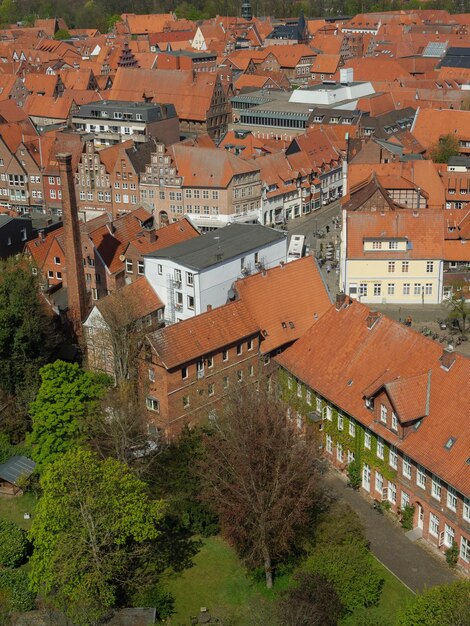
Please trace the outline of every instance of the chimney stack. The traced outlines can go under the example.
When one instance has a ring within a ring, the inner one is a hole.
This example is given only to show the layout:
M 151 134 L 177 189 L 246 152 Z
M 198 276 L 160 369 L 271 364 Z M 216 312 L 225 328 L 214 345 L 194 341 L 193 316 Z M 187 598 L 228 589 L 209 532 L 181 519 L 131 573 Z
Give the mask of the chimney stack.
M 212 306 L 211 304 L 207 304 L 207 312 L 213 311 L 212 310 Z
M 343 292 L 341 292 L 336 295 L 336 310 L 340 310 L 346 302 L 346 294 Z
M 380 317 L 379 313 L 375 311 L 370 311 L 366 321 L 367 323 L 367 328 L 371 330 Z
M 454 348 L 450 343 L 447 348 L 444 348 L 443 352 L 440 358 L 441 365 L 445 370 L 449 370 L 456 359 L 456 356 L 454 350 Z
M 57 154 L 61 182 L 64 235 L 64 243 L 66 260 L 67 276 L 68 314 L 75 337 L 81 336 L 82 330 L 82 323 L 88 311 L 88 300 L 83 267 L 81 239 L 72 166 L 72 155 L 68 153 Z

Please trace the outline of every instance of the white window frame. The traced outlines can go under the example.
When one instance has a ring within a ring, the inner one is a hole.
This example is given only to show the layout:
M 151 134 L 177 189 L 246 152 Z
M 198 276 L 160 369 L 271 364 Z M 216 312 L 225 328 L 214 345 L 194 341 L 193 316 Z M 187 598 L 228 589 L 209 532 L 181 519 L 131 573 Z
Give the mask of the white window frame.
M 405 478 L 410 479 L 411 479 L 412 473 L 412 467 L 411 460 L 408 456 L 404 455 L 402 461 L 402 473 Z
M 464 520 L 470 522 L 470 498 L 468 498 L 464 497 L 463 507 L 463 511 L 462 515 Z
M 355 437 L 355 433 L 356 429 L 355 422 L 350 417 L 349 422 L 349 434 L 351 437 Z
M 426 473 L 424 467 L 418 464 L 417 469 L 416 478 L 416 482 L 417 486 L 425 490 L 426 488 Z
M 392 504 L 396 504 L 396 500 L 397 490 L 396 484 L 390 481 L 388 481 L 388 499 Z
M 338 431 L 343 431 L 344 427 L 344 419 L 342 414 L 338 413 L 337 420 Z
M 370 450 L 371 448 L 371 434 L 370 432 L 366 430 L 364 433 L 364 446 L 365 448 Z
M 451 548 L 455 539 L 455 529 L 446 523 L 445 522 L 444 531 L 444 545 L 447 547 Z
M 331 436 L 327 434 L 326 437 L 326 450 L 328 454 L 332 454 L 333 448 L 333 440 Z
M 470 562 L 470 540 L 463 536 L 461 536 L 460 553 L 460 558 L 467 563 Z
M 398 455 L 397 450 L 395 446 L 390 446 L 389 455 L 389 464 L 393 469 L 397 469 L 398 463 Z
M 452 487 L 448 485 L 447 490 L 447 496 L 446 503 L 447 501 L 447 506 L 451 511 L 456 512 L 458 499 L 456 490 Z
M 398 431 L 398 420 L 397 416 L 394 411 L 392 411 L 391 424 L 391 429 L 395 431 Z
M 382 402 L 380 410 L 380 421 L 385 424 L 387 423 L 388 410 L 386 406 Z
M 432 475 L 431 492 L 431 496 L 435 499 L 439 501 L 441 500 L 442 487 L 440 479 L 434 475 Z
M 429 520 L 429 534 L 435 537 L 439 537 L 439 517 L 433 513 L 431 512 L 430 511 Z
M 379 459 L 383 460 L 384 458 L 384 450 L 385 448 L 384 441 L 381 437 L 377 437 L 376 454 Z
M 160 412 L 160 403 L 158 399 L 151 396 L 146 397 L 146 405 L 148 410 L 158 413 Z

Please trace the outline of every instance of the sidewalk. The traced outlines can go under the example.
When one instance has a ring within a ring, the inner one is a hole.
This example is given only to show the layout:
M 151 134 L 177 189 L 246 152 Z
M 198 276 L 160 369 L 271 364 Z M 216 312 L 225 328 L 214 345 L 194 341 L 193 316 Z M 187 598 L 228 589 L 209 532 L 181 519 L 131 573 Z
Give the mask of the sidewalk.
M 357 492 L 346 486 L 346 479 L 335 470 L 330 470 L 326 477 L 326 482 L 339 499 L 347 503 L 356 511 L 364 525 L 366 535 L 369 541 L 373 554 L 407 586 L 414 592 L 420 592 L 426 588 L 455 581 L 459 578 L 449 568 L 446 563 L 429 553 L 417 543 L 412 542 L 399 527 L 395 526 L 390 519 L 374 510 L 369 502 Z

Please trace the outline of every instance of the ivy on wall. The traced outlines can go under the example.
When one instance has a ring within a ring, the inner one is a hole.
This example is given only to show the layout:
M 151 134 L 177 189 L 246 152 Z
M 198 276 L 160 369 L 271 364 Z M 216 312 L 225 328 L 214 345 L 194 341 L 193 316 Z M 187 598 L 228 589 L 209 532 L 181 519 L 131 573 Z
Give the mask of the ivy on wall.
M 347 450 L 352 451 L 362 467 L 367 463 L 373 469 L 381 473 L 385 480 L 394 481 L 397 476 L 396 470 L 390 466 L 390 446 L 383 439 L 384 455 L 383 460 L 377 456 L 377 435 L 370 431 L 371 439 L 371 449 L 365 448 L 365 435 L 366 429 L 354 419 L 326 401 L 303 383 L 291 375 L 286 370 L 279 368 L 279 380 L 283 398 L 291 409 L 305 417 L 310 413 L 317 410 L 318 406 L 323 416 L 327 406 L 331 406 L 331 419 L 323 419 L 323 434 L 332 436 L 333 444 L 340 443 L 343 447 L 343 453 L 347 455 Z M 354 424 L 355 436 L 349 434 L 349 423 L 351 419 Z M 343 416 L 343 427 L 341 431 L 338 427 L 338 415 Z M 317 398 L 319 398 L 319 404 L 317 405 Z

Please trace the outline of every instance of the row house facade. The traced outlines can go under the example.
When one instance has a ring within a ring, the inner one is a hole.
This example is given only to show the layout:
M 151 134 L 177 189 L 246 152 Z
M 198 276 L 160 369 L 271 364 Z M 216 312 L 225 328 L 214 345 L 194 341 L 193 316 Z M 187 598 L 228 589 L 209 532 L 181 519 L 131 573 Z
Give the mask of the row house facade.
M 258 364 L 259 328 L 242 303 L 238 300 L 176 324 L 161 329 L 147 335 L 142 352 L 139 377 L 146 400 L 148 423 L 159 431 L 169 436 L 178 434 L 183 427 L 204 423 L 211 419 L 215 419 L 225 398 L 243 385 L 256 382 L 258 378 Z
M 470 435 L 464 399 L 468 391 L 470 368 L 468 359 L 456 354 L 451 347 L 443 350 L 440 345 L 340 294 L 335 305 L 294 345 L 276 358 L 280 367 L 278 374 L 290 404 L 293 417 L 304 427 L 317 430 L 323 455 L 338 469 L 346 472 L 350 463 L 358 462 L 361 473 L 361 490 L 368 497 L 383 503 L 401 518 L 405 509 L 413 513 L 413 529 L 442 554 L 457 545 L 461 569 L 470 574 L 470 491 L 468 486 Z M 318 368 L 314 363 L 328 358 L 328 368 Z
M 186 213 L 197 226 L 204 230 L 209 230 L 223 226 L 232 221 L 253 223 L 257 221 L 261 202 L 261 190 L 260 171 L 255 163 L 248 162 L 227 152 L 213 148 L 196 147 L 192 145 L 178 144 L 166 148 L 163 144 L 159 143 L 140 177 L 140 198 L 143 204 L 153 210 L 159 223 L 163 224 L 180 219 Z
M 76 191 L 79 211 L 86 220 L 107 212 L 111 213 L 115 217 L 136 209 L 139 204 L 139 174 L 149 159 L 153 143 L 134 144 L 132 140 L 98 151 L 92 141 L 86 143 L 78 167 L 76 178 Z
M 42 175 L 39 156 L 39 147 L 36 139 L 36 146 L 30 137 L 28 142 L 20 141 L 17 146 L 9 146 L 3 137 L 0 137 L 0 206 L 14 210 L 21 214 L 27 214 L 33 211 L 43 211 L 44 204 Z

